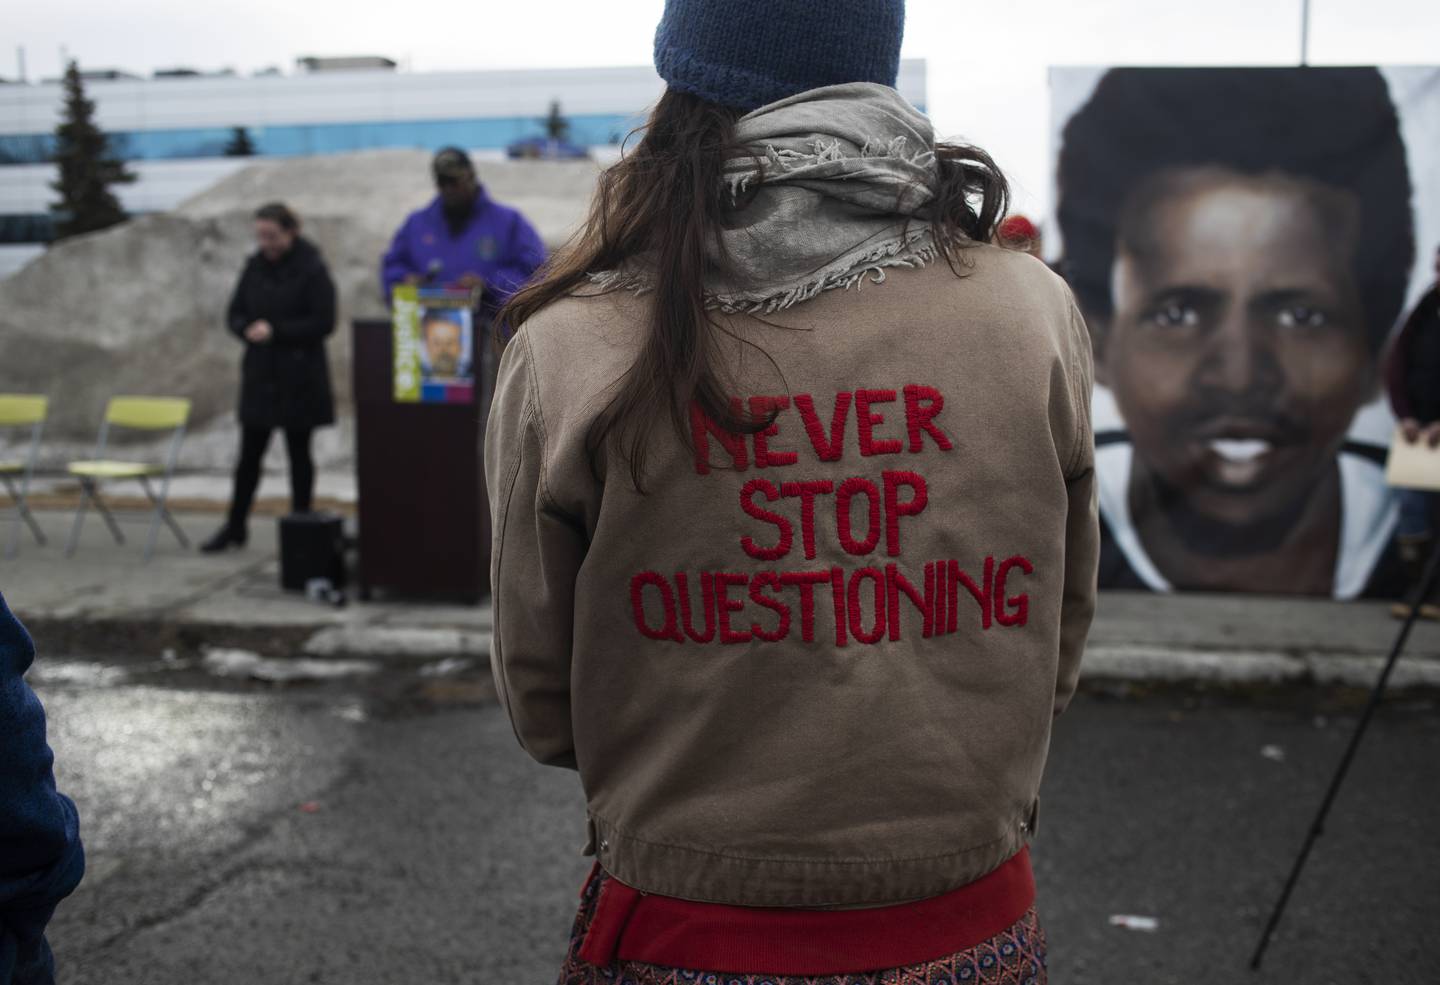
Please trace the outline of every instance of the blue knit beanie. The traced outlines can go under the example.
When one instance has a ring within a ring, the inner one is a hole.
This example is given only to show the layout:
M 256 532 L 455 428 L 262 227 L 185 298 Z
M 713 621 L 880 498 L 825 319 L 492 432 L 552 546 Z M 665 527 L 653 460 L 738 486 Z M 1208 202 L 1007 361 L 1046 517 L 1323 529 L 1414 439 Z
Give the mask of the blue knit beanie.
M 654 54 L 656 70 L 669 86 L 725 106 L 747 111 L 810 89 L 851 82 L 869 82 L 895 86 L 904 24 L 904 0 L 668 0 L 656 34 Z

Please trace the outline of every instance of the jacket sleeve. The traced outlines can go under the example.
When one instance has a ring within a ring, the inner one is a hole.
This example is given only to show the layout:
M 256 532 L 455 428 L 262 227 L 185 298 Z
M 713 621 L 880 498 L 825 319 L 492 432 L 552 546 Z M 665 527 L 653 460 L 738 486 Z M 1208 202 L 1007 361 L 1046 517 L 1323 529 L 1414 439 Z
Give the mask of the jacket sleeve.
M 407 219 L 396 232 L 381 262 L 382 295 L 385 302 L 389 304 L 393 289 L 411 273 L 420 273 L 409 249 L 409 230 L 413 217 Z
M 587 549 L 582 523 L 558 509 L 546 487 L 545 427 L 532 377 L 527 338 L 523 332 L 510 341 L 502 358 L 486 437 L 485 464 L 493 526 L 492 563 L 493 630 L 491 660 L 497 691 L 522 747 L 540 763 L 571 768 L 576 765 L 571 719 L 570 677 L 576 580 Z
M 500 307 L 529 280 L 546 259 L 546 250 L 538 233 L 528 221 L 517 212 L 511 227 L 503 262 L 497 265 L 488 288 L 495 306 Z
M 244 285 L 250 269 L 248 260 L 233 290 L 227 309 L 226 322 L 228 330 L 238 338 L 244 341 L 243 331 L 254 320 L 244 303 Z
M 1096 606 L 1100 537 L 1091 414 L 1093 387 L 1093 359 L 1090 339 L 1081 316 L 1072 304 L 1070 312 L 1070 385 L 1076 423 L 1076 434 L 1065 476 L 1068 504 L 1060 630 L 1058 669 L 1053 714 L 1062 713 L 1076 691 L 1083 654 Z
M 293 314 L 273 321 L 274 341 L 280 345 L 313 343 L 323 339 L 334 331 L 336 318 L 336 288 L 323 261 L 317 261 L 314 268 L 308 274 L 301 300 L 301 309 Z
M 1385 363 L 1385 382 L 1387 395 L 1395 417 L 1400 420 L 1416 417 L 1416 413 L 1409 389 L 1409 376 L 1411 344 L 1418 327 L 1420 307 L 1417 306 L 1393 341 Z
M 0 597 L 0 759 L 0 982 L 28 985 L 53 982 L 53 963 L 43 932 L 58 903 L 76 888 L 85 870 L 75 805 L 56 791 L 52 770 L 53 756 L 46 742 L 44 710 L 22 677 L 34 658 L 34 647 L 27 633 Z

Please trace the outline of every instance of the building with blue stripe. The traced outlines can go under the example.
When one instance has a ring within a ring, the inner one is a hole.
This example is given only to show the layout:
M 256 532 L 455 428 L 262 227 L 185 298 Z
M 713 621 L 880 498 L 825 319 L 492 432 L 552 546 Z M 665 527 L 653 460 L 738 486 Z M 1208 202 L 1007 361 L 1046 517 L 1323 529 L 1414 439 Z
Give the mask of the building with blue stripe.
M 642 123 L 648 108 L 663 92 L 663 83 L 650 67 L 411 73 L 381 69 L 302 72 L 290 75 L 110 78 L 87 81 L 86 94 L 95 102 L 98 123 L 111 138 L 117 155 L 133 163 L 140 180 L 116 190 L 132 213 L 173 207 L 215 168 L 238 127 L 244 129 L 259 156 L 301 156 L 380 148 L 435 148 L 453 144 L 492 157 L 516 141 L 541 136 L 552 103 L 557 103 L 570 126 L 570 141 L 583 146 L 613 148 Z M 62 114 L 63 90 L 58 83 L 0 85 L 0 244 L 43 241 L 49 228 L 54 132 Z M 924 60 L 902 61 L 899 83 L 900 92 L 923 110 L 926 100 Z

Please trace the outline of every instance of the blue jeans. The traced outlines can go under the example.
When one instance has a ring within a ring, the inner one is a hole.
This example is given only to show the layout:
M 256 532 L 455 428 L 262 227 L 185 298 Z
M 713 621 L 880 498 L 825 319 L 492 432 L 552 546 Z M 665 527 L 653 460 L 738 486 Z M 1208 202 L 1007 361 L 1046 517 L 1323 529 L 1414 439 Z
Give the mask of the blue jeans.
M 1432 532 L 1431 517 L 1436 494 L 1430 491 L 1404 488 L 1397 488 L 1395 494 L 1399 510 L 1399 518 L 1396 532 L 1398 536 L 1405 538 L 1422 538 L 1430 536 Z

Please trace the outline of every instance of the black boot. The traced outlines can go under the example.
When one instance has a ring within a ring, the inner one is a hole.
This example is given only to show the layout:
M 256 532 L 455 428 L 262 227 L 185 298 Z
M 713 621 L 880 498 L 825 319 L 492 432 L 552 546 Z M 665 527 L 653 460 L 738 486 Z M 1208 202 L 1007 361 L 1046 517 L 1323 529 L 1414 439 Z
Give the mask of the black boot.
M 1423 573 L 1434 543 L 1431 535 L 1410 536 L 1400 535 L 1396 538 L 1397 552 L 1408 587 L 1403 600 L 1395 602 L 1391 608 L 1392 615 L 1402 619 L 1408 616 L 1422 585 Z M 1440 599 L 1432 597 L 1420 600 L 1420 617 L 1430 619 L 1440 619 Z
M 227 524 L 209 539 L 199 546 L 202 553 L 220 553 L 232 547 L 237 548 L 243 548 L 247 540 L 247 532 L 242 529 L 238 530 Z
M 1433 537 L 1427 534 L 1421 535 L 1397 535 L 1396 540 L 1397 551 L 1407 582 L 1412 585 L 1419 585 L 1425 565 L 1430 555 L 1433 544 Z

